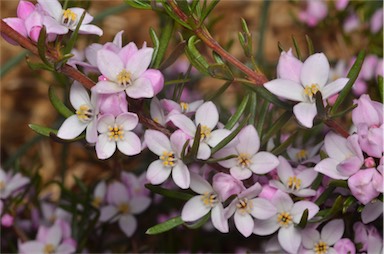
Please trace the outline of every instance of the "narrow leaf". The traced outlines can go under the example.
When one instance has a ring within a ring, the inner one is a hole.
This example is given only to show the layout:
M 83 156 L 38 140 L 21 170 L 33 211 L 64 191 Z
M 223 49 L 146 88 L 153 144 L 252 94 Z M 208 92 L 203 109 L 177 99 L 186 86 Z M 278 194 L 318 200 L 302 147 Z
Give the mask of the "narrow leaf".
M 233 75 L 232 73 L 226 64 L 212 64 L 208 66 L 208 71 L 211 76 L 218 79 L 222 79 L 232 81 L 233 79 Z
M 292 106 L 289 104 L 278 99 L 277 96 L 276 96 L 264 88 L 265 87 L 256 86 L 246 83 L 241 83 L 245 86 L 251 89 L 261 96 L 261 97 L 275 105 L 282 108 L 287 110 L 291 110 Z
M 288 122 L 292 115 L 292 112 L 288 111 L 284 112 L 279 118 L 269 129 L 263 137 L 261 142 L 262 146 L 266 144 L 270 138 L 278 132 L 278 131 L 282 129 L 284 125 Z
M 307 35 L 305 35 L 306 40 L 308 48 L 308 52 L 310 56 L 311 55 L 315 53 L 314 50 L 313 42 L 312 42 L 311 38 Z
M 379 75 L 378 76 L 378 87 L 380 99 L 381 103 L 382 102 L 384 101 L 384 87 L 383 76 Z
M 225 129 L 231 130 L 239 120 L 246 108 L 248 104 L 249 99 L 249 95 L 246 95 L 240 104 L 237 110 L 229 119 L 226 125 L 225 124 Z
M 193 195 L 186 193 L 178 192 L 173 190 L 169 190 L 161 187 L 152 185 L 150 184 L 146 184 L 145 187 L 151 191 L 155 193 L 166 197 L 188 201 L 189 199 L 193 197 Z
M 190 150 L 190 151 L 187 156 L 185 156 L 187 161 L 188 160 L 191 161 L 196 159 L 198 151 L 200 145 L 201 135 L 201 125 L 199 124 L 196 129 L 196 131 L 192 146 Z
M 161 64 L 159 68 L 160 70 L 164 70 L 165 69 L 174 63 L 184 52 L 185 47 L 186 43 L 186 41 L 182 41 L 176 46 L 167 59 L 164 60 Z
M 184 222 L 179 215 L 178 217 L 172 218 L 160 224 L 158 224 L 150 228 L 146 231 L 146 234 L 151 235 L 159 234 L 170 230 L 178 226 L 183 224 Z
M 232 81 L 227 81 L 227 82 L 223 84 L 220 88 L 211 95 L 206 98 L 205 100 L 208 101 L 212 101 L 214 100 L 224 93 L 227 89 L 232 83 Z
M 261 139 L 262 137 L 262 133 L 266 116 L 268 111 L 269 111 L 269 102 L 266 100 L 265 99 L 260 110 L 259 117 L 257 122 L 257 126 L 256 129 L 258 134 Z
M 300 220 L 300 221 L 298 225 L 299 227 L 304 229 L 306 227 L 308 219 L 309 211 L 308 209 L 305 209 Z
M 193 66 L 201 72 L 205 74 L 209 74 L 207 70 L 209 66 L 208 62 L 205 59 L 200 53 L 197 49 L 195 45 L 198 41 L 196 41 L 197 36 L 191 36 L 188 41 L 188 45 L 185 49 L 185 51 L 186 55 Z
M 50 133 L 54 133 L 57 134 L 57 130 L 47 127 L 42 126 L 35 124 L 29 124 L 28 126 L 37 133 L 44 136 L 49 137 L 50 137 Z
M 207 8 L 205 8 L 205 9 L 201 16 L 200 20 L 200 24 L 202 24 L 204 21 L 209 15 L 216 6 L 220 1 L 218 0 L 212 0 Z
M 257 106 L 257 96 L 255 92 L 252 92 L 251 95 L 251 100 L 249 104 L 249 109 L 250 115 L 249 124 L 251 125 L 255 125 L 256 112 Z
M 23 51 L 9 60 L 4 64 L 3 63 L 0 69 L 0 77 L 3 77 L 6 73 L 12 69 L 23 60 L 26 55 L 27 55 L 28 51 L 25 50 Z
M 292 35 L 292 39 L 295 49 L 297 57 L 301 62 L 302 60 L 302 58 L 300 49 L 297 42 L 296 38 Z
M 86 13 L 86 11 L 83 11 L 83 12 L 75 29 L 71 35 L 71 36 L 65 47 L 64 52 L 66 54 L 70 53 L 74 46 L 76 42 L 78 37 L 79 29 L 85 17 Z
M 286 151 L 287 148 L 292 144 L 296 137 L 298 133 L 297 130 L 295 133 L 290 136 L 290 137 L 277 147 L 272 150 L 271 153 L 277 156 Z
M 40 58 L 47 66 L 51 67 L 53 65 L 47 60 L 46 55 L 46 49 L 47 51 L 46 44 L 46 36 L 47 36 L 46 32 L 46 28 L 47 27 L 43 26 L 40 31 L 37 44 L 38 52 Z
M 184 224 L 187 228 L 192 229 L 197 229 L 203 226 L 208 220 L 211 216 L 211 212 L 208 213 L 198 220 L 197 221 L 197 222 L 191 224 L 185 223 Z
M 50 86 L 49 89 L 48 93 L 50 101 L 55 109 L 63 116 L 67 118 L 75 113 L 72 112 L 72 111 L 67 108 L 64 104 L 57 96 L 55 92 L 55 90 L 53 86 Z
M 316 117 L 320 119 L 325 119 L 326 115 L 326 110 L 325 110 L 322 96 L 321 92 L 318 92 L 315 94 L 317 114 Z
M 124 2 L 132 7 L 139 9 L 149 10 L 152 9 L 152 8 L 150 4 L 149 5 L 147 0 L 147 2 L 138 0 L 124 0 Z
M 160 38 L 158 50 L 156 54 L 156 58 L 153 61 L 152 68 L 153 68 L 157 69 L 160 65 L 163 59 L 169 44 L 169 42 L 172 36 L 175 23 L 174 21 L 168 18 L 165 21 L 165 25 L 162 29 Z

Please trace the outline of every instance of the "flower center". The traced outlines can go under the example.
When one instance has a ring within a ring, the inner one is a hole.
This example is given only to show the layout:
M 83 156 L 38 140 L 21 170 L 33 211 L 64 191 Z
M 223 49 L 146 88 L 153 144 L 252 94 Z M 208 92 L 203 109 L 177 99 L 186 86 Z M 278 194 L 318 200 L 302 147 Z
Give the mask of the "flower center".
M 126 70 L 124 68 L 117 76 L 117 83 L 121 85 L 121 86 L 125 86 L 130 85 L 132 81 L 131 78 L 132 74 Z
M 292 215 L 291 217 L 290 213 L 286 212 L 282 212 L 277 215 L 277 222 L 283 227 L 288 227 L 292 222 Z
M 320 240 L 319 242 L 315 244 L 314 248 L 314 252 L 317 254 L 326 254 L 329 248 L 329 247 L 325 242 Z
M 181 109 L 183 113 L 187 112 L 187 111 L 189 108 L 189 104 L 184 102 L 180 102 Z
M 72 11 L 69 9 L 67 9 L 63 11 L 62 22 L 62 24 L 66 26 L 71 27 L 75 26 L 77 22 L 77 14 L 76 14 Z
M 92 205 L 97 208 L 99 208 L 102 202 L 101 198 L 99 197 L 95 197 L 92 202 Z
M 44 246 L 43 253 L 46 254 L 51 254 L 55 252 L 55 247 L 51 244 L 47 244 Z
M 236 205 L 237 209 L 242 215 L 246 213 L 250 214 L 253 208 L 253 204 L 252 200 L 248 200 L 247 198 L 241 198 L 243 199 L 239 199 L 239 201 Z
M 203 140 L 210 137 L 211 133 L 211 129 L 205 125 L 202 125 L 201 128 L 201 132 L 200 130 L 201 136 L 201 140 Z
M 288 187 L 293 190 L 299 190 L 301 185 L 301 179 L 300 179 L 295 176 L 291 176 L 291 178 L 290 176 L 287 182 Z
M 249 167 L 250 163 L 251 165 L 250 155 L 247 153 L 240 153 L 238 157 L 237 158 L 237 164 L 243 168 Z
M 217 195 L 213 193 L 212 193 L 207 192 L 202 195 L 201 199 L 204 205 L 210 207 L 214 207 L 218 202 Z
M 0 191 L 4 190 L 5 188 L 5 182 L 4 181 L 0 181 Z
M 308 158 L 308 154 L 307 150 L 301 149 L 303 150 L 301 150 L 296 153 L 296 157 L 299 162 L 300 162 Z
M 164 151 L 162 155 L 159 157 L 162 162 L 164 166 L 168 167 L 172 167 L 176 164 L 175 163 L 176 160 L 173 152 Z
M 83 104 L 85 105 L 81 105 L 76 111 L 76 114 L 79 120 L 83 122 L 87 122 L 91 120 L 93 117 L 93 112 L 91 108 L 87 105 Z
M 122 127 L 123 126 L 119 126 L 115 125 L 113 127 L 111 126 L 108 127 L 108 135 L 110 142 L 113 138 L 114 141 L 118 141 L 120 138 L 120 140 L 124 140 L 124 131 Z
M 129 213 L 130 209 L 129 205 L 127 203 L 123 203 L 118 206 L 118 211 L 123 214 L 125 214 Z
M 319 88 L 317 84 L 310 84 L 312 85 L 307 85 L 304 89 L 304 94 L 307 95 L 310 101 L 313 102 L 313 97 L 319 90 Z

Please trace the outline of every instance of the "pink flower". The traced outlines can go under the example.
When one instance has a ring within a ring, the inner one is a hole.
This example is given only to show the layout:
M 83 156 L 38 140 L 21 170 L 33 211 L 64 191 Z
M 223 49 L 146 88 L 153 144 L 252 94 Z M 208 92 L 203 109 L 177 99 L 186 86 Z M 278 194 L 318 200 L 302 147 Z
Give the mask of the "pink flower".
M 265 174 L 269 172 L 275 168 L 280 163 L 276 156 L 270 153 L 262 151 L 259 151 L 260 145 L 260 140 L 256 130 L 253 125 L 249 125 L 244 127 L 238 135 L 238 144 L 232 147 L 223 149 L 215 154 L 215 158 L 223 158 L 231 155 L 235 155 L 238 157 L 227 160 L 218 162 L 224 167 L 230 168 L 230 172 L 232 176 L 239 180 L 243 180 L 247 179 L 251 177 L 252 173 L 259 174 Z
M 69 117 L 65 120 L 59 129 L 57 136 L 63 139 L 72 139 L 78 136 L 86 129 L 86 138 L 87 142 L 91 143 L 95 143 L 97 140 L 97 116 L 99 112 L 98 105 L 98 95 L 92 92 L 91 99 L 86 90 L 79 82 L 75 81 L 72 86 L 70 90 L 70 101 L 72 105 L 76 110 L 76 114 Z
M 334 246 L 334 251 L 335 249 L 336 253 L 345 253 L 354 254 L 356 253 L 356 249 L 354 244 L 350 239 L 346 238 L 343 238 L 336 242 Z
M 335 5 L 336 9 L 340 11 L 345 9 L 347 6 L 349 2 L 349 0 L 336 0 Z
M 339 242 L 343 235 L 344 231 L 344 223 L 342 219 L 337 219 L 329 222 L 323 227 L 320 234 L 316 229 L 307 228 L 302 231 L 302 244 L 304 248 L 306 253 L 310 254 L 311 253 L 315 254 L 316 253 L 331 253 L 335 254 L 341 252 L 336 252 L 335 248 L 332 247 Z
M 216 189 L 221 200 L 225 201 L 226 200 L 232 195 L 236 195 L 245 190 L 245 188 L 242 182 L 229 174 L 222 173 L 218 173 L 213 176 L 213 181 L 212 185 L 214 189 Z
M 382 253 L 383 245 L 383 240 L 380 234 L 377 230 L 373 225 L 364 225 L 364 224 L 360 222 L 356 222 L 353 226 L 354 233 L 354 242 L 358 244 L 361 244 L 363 246 L 358 250 L 359 254 L 360 252 L 375 253 Z
M 92 205 L 97 208 L 100 208 L 101 206 L 105 201 L 107 189 L 106 182 L 104 181 L 100 181 L 96 186 L 93 193 L 93 198 Z
M 113 222 L 118 221 L 119 226 L 122 231 L 129 237 L 133 235 L 137 228 L 137 220 L 133 215 L 141 213 L 148 208 L 151 202 L 150 198 L 143 196 L 133 197 L 129 197 L 128 193 L 128 189 L 122 183 L 118 182 L 114 182 L 108 186 L 108 190 L 107 199 L 109 205 L 101 208 L 100 221 L 105 222 Z
M 345 20 L 343 24 L 343 31 L 346 33 L 350 33 L 358 28 L 361 24 L 361 22 L 359 18 L 355 13 L 351 13 Z
M 146 46 L 139 50 L 133 42 L 124 47 L 117 53 L 106 49 L 102 49 L 97 52 L 97 65 L 100 71 L 108 80 L 98 82 L 92 89 L 98 93 L 105 94 L 117 93 L 118 92 L 125 91 L 130 98 L 152 98 L 163 84 L 164 81 L 163 76 L 159 70 L 148 69 L 152 58 L 153 48 L 146 47 Z
M 201 137 L 197 157 L 199 159 L 205 160 L 209 158 L 211 154 L 211 150 L 210 147 L 214 147 L 216 145 L 231 133 L 227 129 L 212 130 L 217 126 L 219 118 L 218 111 L 216 107 L 213 103 L 209 101 L 204 103 L 197 109 L 194 122 L 186 116 L 181 114 L 176 114 L 169 117 L 170 121 L 181 130 L 188 135 L 189 139 L 193 139 L 196 133 L 197 127 L 200 123 L 201 133 Z
M 317 176 L 317 172 L 313 168 L 309 168 L 305 169 L 298 173 L 294 172 L 291 166 L 285 158 L 279 155 L 279 164 L 277 167 L 277 171 L 280 181 L 274 180 L 270 180 L 269 184 L 273 187 L 277 188 L 287 193 L 291 193 L 296 196 L 301 197 L 307 197 L 316 195 L 316 191 L 311 189 L 310 190 L 310 186 Z
M 361 213 L 362 222 L 365 224 L 367 224 L 374 221 L 375 220 L 381 215 L 383 214 L 383 202 L 379 200 L 375 200 L 376 199 L 373 200 L 367 204 L 366 204 Z
M 292 49 L 290 48 L 288 52 L 286 52 L 282 51 L 278 62 L 277 69 L 277 77 L 280 79 L 286 79 L 291 80 L 297 83 L 300 83 L 300 76 L 301 70 L 303 63 L 292 54 Z
M 325 138 L 324 144 L 325 150 L 329 157 L 319 162 L 314 168 L 317 171 L 334 179 L 340 179 L 345 180 L 355 173 L 360 169 L 364 162 L 363 154 L 358 143 L 358 139 L 357 135 L 351 135 L 346 139 L 330 131 Z
M 5 227 L 11 227 L 13 225 L 14 221 L 14 217 L 9 214 L 5 214 L 1 216 L 1 225 Z
M 157 123 L 163 126 L 165 126 L 167 121 L 166 119 L 164 110 L 161 103 L 157 97 L 155 97 L 151 100 L 150 107 L 150 115 L 153 120 Z
M 184 133 L 177 131 L 171 135 L 170 140 L 164 134 L 159 131 L 153 130 L 146 130 L 144 137 L 145 141 L 149 149 L 157 155 L 159 156 L 159 159 L 150 164 L 147 170 L 147 179 L 153 184 L 162 184 L 170 175 L 172 172 L 172 177 L 174 181 L 180 188 L 185 189 L 189 188 L 190 182 L 190 173 L 187 167 L 181 159 L 181 155 L 183 147 L 187 139 Z
M 121 176 L 121 180 L 126 187 L 128 188 L 129 194 L 131 196 L 148 196 L 150 195 L 150 191 L 146 188 L 145 189 L 145 184 L 149 182 L 147 181 L 146 177 L 146 173 L 144 171 L 141 175 L 137 176 L 134 174 L 130 172 L 122 172 Z
M 328 10 L 326 2 L 322 0 L 307 0 L 307 7 L 305 11 L 300 12 L 299 17 L 299 19 L 303 22 L 305 22 L 308 26 L 312 27 L 316 26 L 319 22 L 325 18 L 328 12 Z
M 264 216 L 270 218 L 261 220 L 255 218 L 255 223 L 253 233 L 260 236 L 269 235 L 277 231 L 278 229 L 278 241 L 284 250 L 290 253 L 297 253 L 302 241 L 302 237 L 299 229 L 293 225 L 299 223 L 304 210 L 308 209 L 308 219 L 313 218 L 315 214 L 319 211 L 319 207 L 314 203 L 307 201 L 301 201 L 294 203 L 289 195 L 279 190 L 277 191 L 270 201 L 275 209 L 264 209 L 260 208 L 259 211 L 264 213 Z
M 161 103 L 164 108 L 170 115 L 179 113 L 180 114 L 185 114 L 189 116 L 196 112 L 196 111 L 204 102 L 205 101 L 201 100 L 194 101 L 190 103 L 185 102 L 185 101 L 178 103 L 174 101 L 166 99 L 162 99 L 164 100 L 161 100 Z
M 124 155 L 135 155 L 141 153 L 141 142 L 139 138 L 132 130 L 137 126 L 138 122 L 138 118 L 136 114 L 127 112 L 119 115 L 115 118 L 113 115 L 109 114 L 101 116 L 98 121 L 97 129 L 100 134 L 96 143 L 96 152 L 99 159 L 106 159 L 112 156 L 116 149 L 116 146 Z
M 370 29 L 372 33 L 376 33 L 380 31 L 382 29 L 383 25 L 383 8 L 379 8 L 381 9 L 376 10 L 374 14 L 372 16 L 370 22 Z
M 211 219 L 213 226 L 221 232 L 226 233 L 229 231 L 228 226 L 228 222 L 224 215 L 224 208 L 217 191 L 204 179 L 200 176 L 192 172 L 191 173 L 191 178 L 190 187 L 195 193 L 201 194 L 194 197 L 187 201 L 182 210 L 181 215 L 182 220 L 186 222 L 190 222 L 195 221 L 201 218 L 207 214 L 211 211 Z
M 38 2 L 41 7 L 47 14 L 44 18 L 43 23 L 47 30 L 47 33 L 60 34 L 66 34 L 70 30 L 74 31 L 76 28 L 80 20 L 80 18 L 85 10 L 81 8 L 70 8 L 63 10 L 61 5 L 58 0 L 38 0 Z M 80 34 L 95 34 L 100 36 L 104 33 L 100 28 L 94 25 L 90 25 L 89 23 L 92 22 L 93 18 L 89 13 L 86 13 L 82 23 L 80 26 L 79 31 Z
M 7 175 L 6 173 L 1 167 L 0 169 L 0 199 L 5 199 L 11 196 L 18 190 L 30 182 L 29 178 L 23 176 L 19 173 L 12 175 L 10 171 Z
M 117 116 L 123 113 L 129 112 L 128 111 L 128 103 L 126 98 L 126 94 L 123 92 L 119 92 L 121 93 L 109 94 L 100 94 L 99 97 L 99 108 L 100 114 L 111 114 L 116 117 Z
M 310 128 L 313 126 L 313 120 L 317 113 L 315 101 L 315 93 L 320 92 L 324 100 L 337 93 L 345 86 L 348 81 L 348 78 L 340 78 L 328 84 L 327 84 L 330 68 L 327 58 L 323 53 L 318 53 L 313 55 L 312 55 L 303 63 L 300 74 L 300 82 L 292 80 L 279 78 L 268 82 L 264 84 L 264 87 L 275 95 L 291 100 L 300 102 L 293 107 L 293 111 L 298 121 L 305 127 Z
M 374 168 L 370 168 L 368 169 L 360 170 L 355 174 L 348 179 L 348 185 L 353 195 L 357 199 L 362 203 L 365 205 L 380 194 L 380 192 L 376 190 L 373 184 L 372 183 L 375 171 L 377 170 Z
M 66 254 L 75 253 L 76 247 L 73 240 L 71 242 L 64 238 L 64 232 L 58 223 L 48 228 L 41 226 L 39 228 L 36 240 L 32 241 L 28 241 L 23 243 L 19 245 L 19 252 L 23 254 L 34 253 L 55 253 Z

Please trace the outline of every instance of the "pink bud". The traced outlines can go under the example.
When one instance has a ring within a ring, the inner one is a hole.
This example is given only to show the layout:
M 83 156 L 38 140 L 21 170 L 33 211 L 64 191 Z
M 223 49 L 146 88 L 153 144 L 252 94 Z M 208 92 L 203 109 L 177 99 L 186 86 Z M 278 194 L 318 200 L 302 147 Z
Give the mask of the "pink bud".
M 374 125 L 379 126 L 381 117 L 379 116 L 383 114 L 383 109 L 377 108 L 372 101 L 369 96 L 370 95 L 362 94 L 359 99 L 354 101 L 354 103 L 358 105 L 352 112 L 352 117 L 353 123 L 357 126 L 360 124 L 362 124 L 370 126 Z
M 369 157 L 365 159 L 364 162 L 365 167 L 370 168 L 372 168 L 376 166 L 374 159 L 371 157 Z
M 363 170 L 360 170 L 355 174 L 348 179 L 348 185 L 354 197 L 359 200 L 359 201 L 365 205 L 372 200 L 377 197 L 380 193 L 375 188 L 372 183 L 373 177 L 376 170 L 377 169 L 371 168 Z
M 380 8 L 372 15 L 370 22 L 370 29 L 372 33 L 376 33 L 380 31 L 380 30 L 383 26 L 383 10 L 384 9 Z
M 12 216 L 8 214 L 4 214 L 1 219 L 1 225 L 5 227 L 11 227 L 13 224 L 14 220 L 13 216 Z
M 108 80 L 104 75 L 100 75 L 98 78 L 98 81 L 107 81 Z
M 327 99 L 329 105 L 333 105 L 336 101 L 339 95 L 340 94 L 337 94 L 333 95 Z
M 354 244 L 350 239 L 346 238 L 343 238 L 336 242 L 335 246 L 334 244 L 334 249 L 335 249 L 337 253 L 345 253 L 354 254 L 356 253 L 356 249 Z
M 340 10 L 344 10 L 348 4 L 349 2 L 349 0 L 336 0 L 335 7 L 336 5 L 336 9 L 340 11 Z
M 278 190 L 268 185 L 264 185 L 262 188 L 262 190 L 260 194 L 259 195 L 260 198 L 264 198 L 270 201 L 276 192 Z
M 20 1 L 17 8 L 17 16 L 22 19 L 24 20 L 35 10 L 35 6 L 30 2 L 21 0 Z
M 277 67 L 277 77 L 282 79 L 286 79 L 294 81 L 298 83 L 300 83 L 300 78 L 301 68 L 303 64 L 303 63 L 292 54 L 292 49 L 288 49 L 290 50 L 287 52 L 281 52 L 281 53 Z
M 124 113 L 128 111 L 128 105 L 125 92 L 118 92 L 120 93 L 110 94 L 100 94 L 99 97 L 99 109 L 101 114 L 111 114 L 115 116 L 115 117 L 122 113 Z
M 163 88 L 164 86 L 164 78 L 162 73 L 158 70 L 152 69 L 148 69 L 143 73 L 142 77 L 149 79 L 152 85 L 154 91 L 154 95 L 158 94 Z
M 214 175 L 213 180 L 213 187 L 215 191 L 217 191 L 218 195 L 219 195 L 221 200 L 224 201 L 229 197 L 232 195 L 236 195 L 238 194 L 245 189 L 244 185 L 243 184 L 240 180 L 235 179 L 235 178 L 228 174 L 222 173 L 218 173 Z
M 32 28 L 29 32 L 29 36 L 31 39 L 32 40 L 36 42 L 37 42 L 39 37 L 40 33 L 42 27 L 40 26 L 36 26 Z

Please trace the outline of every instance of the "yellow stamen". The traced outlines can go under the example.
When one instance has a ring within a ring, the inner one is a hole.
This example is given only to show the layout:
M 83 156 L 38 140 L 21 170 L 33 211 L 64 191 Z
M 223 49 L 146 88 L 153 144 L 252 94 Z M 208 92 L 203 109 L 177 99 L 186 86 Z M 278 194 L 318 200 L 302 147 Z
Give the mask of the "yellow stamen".
M 186 112 L 189 108 L 189 104 L 184 102 L 180 102 L 180 104 L 182 112 Z
M 288 187 L 293 190 L 299 190 L 301 186 L 301 179 L 300 179 L 295 176 L 291 176 L 291 178 L 290 176 L 287 182 Z
M 75 26 L 77 21 L 77 14 L 76 14 L 72 11 L 69 9 L 63 11 L 62 22 L 62 24 L 67 26 L 70 27 Z
M 129 213 L 130 209 L 129 205 L 127 203 L 123 203 L 118 206 L 118 211 L 123 214 L 125 214 Z
M 207 192 L 203 194 L 201 198 L 202 201 L 205 206 L 214 207 L 218 201 L 217 199 L 217 195 L 213 193 L 211 193 Z
M 172 152 L 164 151 L 162 155 L 159 157 L 162 162 L 164 166 L 169 167 L 173 167 L 175 164 L 176 159 L 174 153 Z
M 315 244 L 314 249 L 313 249 L 316 254 L 326 254 L 328 252 L 329 246 L 325 242 L 320 240 L 319 242 Z
M 4 181 L 0 181 L 0 191 L 5 189 L 5 182 Z
M 239 201 L 236 205 L 237 208 L 240 213 L 240 214 L 251 213 L 251 212 L 253 208 L 253 204 L 252 200 L 248 200 L 247 198 L 241 198 L 243 199 L 239 199 Z
M 211 133 L 211 129 L 205 125 L 201 125 L 201 132 L 200 130 L 201 136 L 201 140 L 203 140 L 210 137 Z
M 124 131 L 122 126 L 120 126 L 114 125 L 113 127 L 111 126 L 108 127 L 109 133 L 108 131 L 108 135 L 110 142 L 111 140 L 118 141 L 120 138 L 120 140 L 124 140 Z
M 124 69 L 117 75 L 117 83 L 123 86 L 127 86 L 127 85 L 131 84 L 131 73 Z
M 291 217 L 290 213 L 286 212 L 282 212 L 277 215 L 277 222 L 283 227 L 288 227 L 292 222 L 292 215 Z
M 237 158 L 237 164 L 243 168 L 247 167 L 251 164 L 250 155 L 247 153 L 240 153 L 238 157 Z
M 92 202 L 92 205 L 97 208 L 99 208 L 102 202 L 101 198 L 99 197 L 95 197 Z
M 300 151 L 296 153 L 296 157 L 298 161 L 302 161 L 308 158 L 308 154 L 307 150 L 302 149 L 301 151 L 300 149 Z
M 304 94 L 308 96 L 311 101 L 312 101 L 313 97 L 319 90 L 319 88 L 317 84 L 310 84 L 312 85 L 307 85 L 304 89 Z
M 76 111 L 76 114 L 79 120 L 85 122 L 90 121 L 93 117 L 93 112 L 91 108 L 87 105 L 83 104 L 85 105 L 81 105 Z
M 55 252 L 55 247 L 51 244 L 47 244 L 44 246 L 43 253 L 46 254 L 51 254 Z

